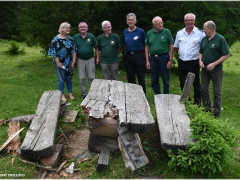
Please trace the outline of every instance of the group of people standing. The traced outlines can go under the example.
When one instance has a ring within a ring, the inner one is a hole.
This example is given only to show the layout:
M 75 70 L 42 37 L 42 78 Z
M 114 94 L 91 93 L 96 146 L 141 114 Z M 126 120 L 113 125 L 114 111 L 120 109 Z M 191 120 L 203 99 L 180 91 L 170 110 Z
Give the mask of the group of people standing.
M 157 16 L 152 19 L 153 29 L 149 30 L 146 34 L 143 29 L 136 26 L 137 20 L 135 13 L 129 13 L 126 17 L 126 22 L 128 26 L 123 32 L 121 40 L 118 34 L 112 33 L 112 27 L 110 21 L 103 21 L 102 26 L 103 34 L 96 39 L 94 35 L 88 32 L 88 26 L 86 22 L 80 22 L 78 26 L 79 32 L 72 37 L 70 35 L 70 24 L 66 22 L 62 23 L 59 28 L 59 33 L 52 41 L 48 54 L 53 57 L 53 63 L 57 74 L 59 90 L 62 92 L 62 102 L 67 100 L 64 94 L 64 83 L 66 82 L 69 98 L 74 99 L 72 92 L 72 70 L 77 64 L 79 81 L 82 97 L 85 98 L 87 94 L 86 79 L 88 79 L 90 86 L 95 77 L 95 65 L 100 63 L 104 79 L 117 80 L 119 65 L 119 54 L 124 47 L 124 53 L 123 58 L 126 68 L 127 78 L 128 83 L 132 83 L 136 84 L 136 77 L 146 95 L 145 74 L 145 68 L 150 69 L 151 77 L 151 85 L 155 95 L 161 93 L 159 79 L 160 75 L 163 83 L 163 94 L 169 94 L 170 74 L 170 69 L 173 63 L 174 47 L 178 54 L 178 61 L 179 79 L 181 90 L 183 89 L 187 74 L 190 72 L 195 74 L 195 79 L 193 84 L 194 90 L 194 103 L 200 105 L 202 101 L 206 111 L 213 111 L 215 118 L 220 116 L 222 97 L 221 98 L 222 70 L 222 62 L 229 57 L 229 48 L 225 38 L 216 32 L 216 24 L 212 21 L 207 21 L 203 26 L 203 31 L 194 26 L 196 18 L 194 14 L 189 13 L 184 16 L 185 27 L 181 30 L 177 32 L 175 42 L 169 29 L 163 27 L 163 19 Z M 209 91 L 210 79 L 213 83 L 214 104 L 212 109 Z M 201 83 L 200 82 L 200 67 L 202 68 Z

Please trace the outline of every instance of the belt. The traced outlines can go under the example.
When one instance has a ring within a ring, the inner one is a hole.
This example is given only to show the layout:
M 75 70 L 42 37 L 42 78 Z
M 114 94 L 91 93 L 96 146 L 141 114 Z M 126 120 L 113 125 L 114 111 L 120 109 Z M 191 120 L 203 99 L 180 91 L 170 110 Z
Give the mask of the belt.
M 163 54 L 155 54 L 157 55 L 150 54 L 150 56 L 154 56 L 157 57 L 168 54 L 169 53 L 165 53 Z
M 86 58 L 79 58 L 83 60 L 88 60 L 92 58 L 93 57 L 88 58 L 84 59 Z
M 126 54 L 136 54 L 144 52 L 144 50 L 140 50 L 142 51 L 136 51 L 130 52 L 126 52 Z

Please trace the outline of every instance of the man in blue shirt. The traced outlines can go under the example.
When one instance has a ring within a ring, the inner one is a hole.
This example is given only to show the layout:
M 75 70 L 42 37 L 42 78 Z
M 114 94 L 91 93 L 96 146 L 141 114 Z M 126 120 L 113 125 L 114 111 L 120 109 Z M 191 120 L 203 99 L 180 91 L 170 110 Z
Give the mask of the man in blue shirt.
M 144 50 L 145 42 L 145 34 L 144 30 L 138 27 L 136 27 L 136 15 L 133 13 L 129 13 L 126 18 L 127 18 L 126 23 L 130 26 L 123 31 L 123 45 L 125 49 L 126 53 L 124 57 L 126 68 L 128 83 L 131 83 L 136 84 L 136 80 L 135 77 L 137 74 L 139 85 L 141 85 L 145 94 L 146 94 L 145 77 L 145 68 L 146 62 Z

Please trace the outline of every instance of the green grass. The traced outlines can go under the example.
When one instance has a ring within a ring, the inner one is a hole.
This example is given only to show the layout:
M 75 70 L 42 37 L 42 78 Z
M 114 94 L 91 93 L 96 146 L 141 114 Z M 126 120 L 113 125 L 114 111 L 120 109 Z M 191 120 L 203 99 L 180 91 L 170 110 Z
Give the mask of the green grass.
M 0 63 L 1 67 L 0 76 L 0 120 L 13 117 L 35 113 L 40 99 L 44 91 L 53 90 L 57 89 L 57 80 L 55 70 L 51 61 L 51 57 L 44 57 L 40 52 L 39 47 L 27 47 L 24 43 L 20 43 L 20 48 L 24 48 L 27 54 L 17 55 L 9 55 L 5 53 L 10 45 L 10 41 L 0 40 Z M 121 153 L 113 153 L 110 158 L 110 165 L 107 171 L 100 174 L 96 172 L 96 164 L 89 164 L 86 162 L 76 166 L 82 169 L 81 172 L 85 176 L 81 178 L 108 179 L 125 179 L 142 177 L 147 176 L 158 176 L 164 174 L 164 178 L 176 178 L 180 179 L 191 178 L 202 178 L 201 175 L 189 174 L 186 172 L 177 172 L 169 170 L 167 164 L 169 160 L 166 152 L 159 146 L 155 144 L 142 134 L 143 146 L 150 161 L 149 164 L 133 172 L 125 168 Z M 236 43 L 231 49 L 231 56 L 228 60 L 224 62 L 224 73 L 222 91 L 222 96 L 223 100 L 222 104 L 223 110 L 219 121 L 227 119 L 235 128 L 240 129 L 240 100 L 239 91 L 240 87 L 239 59 L 240 51 L 239 49 L 240 43 Z M 29 179 L 34 178 L 37 173 L 38 168 L 22 163 L 18 157 L 15 157 L 16 160 L 14 165 L 11 165 L 12 156 L 7 154 L 6 148 L 0 152 L 0 174 L 6 173 L 13 174 L 21 173 L 25 174 L 25 178 Z M 59 126 L 65 131 L 66 129 L 71 130 L 78 128 L 81 122 L 81 126 L 86 126 L 85 116 L 83 115 L 79 106 L 82 100 L 80 98 L 80 92 L 76 68 L 75 67 L 73 79 L 73 93 L 76 98 L 74 101 L 68 101 L 72 103 L 69 109 L 78 109 L 80 116 L 72 127 L 65 123 L 59 123 Z M 216 175 L 216 178 L 225 178 L 229 179 L 236 178 L 240 178 L 240 163 L 239 157 L 232 166 L 223 170 L 223 173 Z M 150 85 L 150 75 L 148 70 L 146 74 L 147 98 L 154 118 L 156 121 L 156 114 L 154 104 L 154 94 Z M 171 94 L 181 94 L 180 87 L 177 75 L 171 74 L 170 91 Z M 7 140 L 8 136 L 7 132 L 9 124 L 0 125 L 0 146 Z M 118 80 L 127 82 L 125 69 L 122 67 Z M 100 65 L 96 65 L 96 78 L 102 78 Z M 25 127 L 25 129 L 21 134 L 21 142 L 23 141 L 24 135 L 28 129 L 28 125 L 21 123 L 21 127 Z M 159 143 L 159 134 L 157 131 L 153 137 Z M 236 154 L 240 152 L 236 150 Z

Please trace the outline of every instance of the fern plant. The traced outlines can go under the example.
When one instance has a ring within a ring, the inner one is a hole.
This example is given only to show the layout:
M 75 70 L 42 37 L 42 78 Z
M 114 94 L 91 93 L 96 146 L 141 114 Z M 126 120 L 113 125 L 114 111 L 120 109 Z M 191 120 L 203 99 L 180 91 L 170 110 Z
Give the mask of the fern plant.
M 204 176 L 208 177 L 212 177 L 217 173 L 222 172 L 223 169 L 232 163 L 234 156 L 234 148 L 236 149 L 238 144 L 237 143 L 236 138 L 239 134 L 236 129 L 230 126 L 227 120 L 223 121 L 219 119 L 215 119 L 212 115 L 203 111 L 195 105 L 190 104 L 186 104 L 187 112 L 191 120 L 190 124 L 191 132 L 191 137 L 194 141 L 194 143 L 190 143 L 185 151 L 179 150 L 177 155 L 173 154 L 170 149 L 168 152 L 168 155 L 171 159 L 167 165 L 172 169 L 177 170 L 178 168 L 183 171 L 187 171 L 191 173 L 200 173 Z

